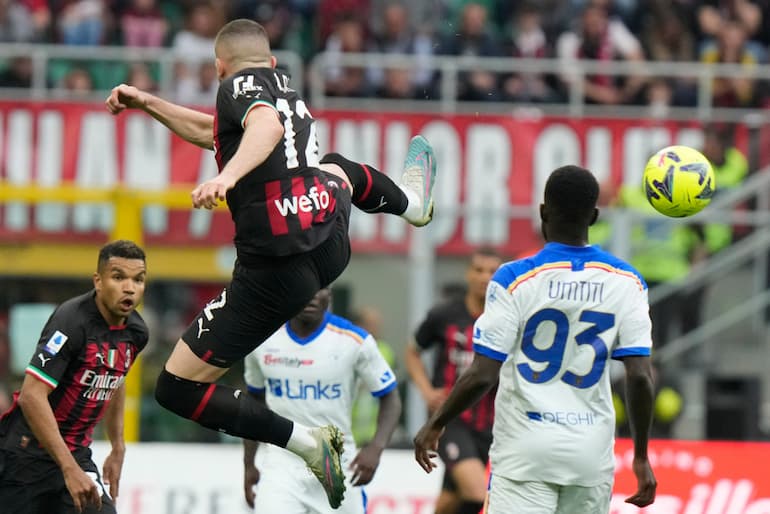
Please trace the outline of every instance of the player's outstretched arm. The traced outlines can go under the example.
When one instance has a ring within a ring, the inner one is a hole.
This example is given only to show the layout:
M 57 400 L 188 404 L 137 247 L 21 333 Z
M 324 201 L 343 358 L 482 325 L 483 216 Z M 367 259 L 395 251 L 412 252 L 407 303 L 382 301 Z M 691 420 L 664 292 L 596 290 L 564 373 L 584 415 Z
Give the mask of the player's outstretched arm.
M 121 84 L 113 88 L 105 103 L 106 107 L 112 114 L 116 115 L 127 109 L 139 109 L 147 113 L 183 139 L 197 146 L 210 150 L 214 150 L 214 116 L 178 105 L 126 84 Z
M 635 494 L 624 500 L 641 508 L 654 503 L 657 483 L 650 465 L 647 455 L 649 435 L 653 417 L 654 395 L 651 361 L 648 356 L 636 356 L 623 358 L 626 371 L 626 402 L 630 427 L 634 445 L 634 453 L 633 470 L 637 479 L 637 490 Z
M 117 498 L 119 491 L 119 485 L 125 453 L 124 426 L 125 399 L 126 395 L 125 384 L 116 390 L 107 408 L 104 420 L 106 433 L 111 445 L 111 451 L 104 461 L 103 468 L 103 476 L 105 484 L 109 486 L 109 494 L 113 499 Z
M 497 383 L 502 362 L 476 353 L 470 366 L 460 377 L 450 393 L 447 399 L 419 431 L 414 440 L 416 460 L 425 471 L 429 473 L 437 466 L 432 460 L 436 455 L 439 439 L 447 424 L 476 402 Z
M 97 510 L 101 509 L 101 497 L 95 482 L 88 477 L 75 460 L 65 443 L 59 431 L 56 420 L 47 397 L 53 389 L 32 376 L 26 375 L 22 385 L 18 403 L 35 437 L 57 463 L 62 471 L 67 489 L 72 497 L 75 507 L 79 512 L 89 504 L 97 505 Z
M 371 441 L 360 450 L 352 462 L 350 466 L 353 471 L 352 486 L 362 486 L 370 483 L 373 478 L 380 461 L 381 454 L 389 442 L 398 423 L 402 408 L 401 400 L 397 389 L 394 388 L 387 394 L 379 398 L 379 407 L 376 431 Z

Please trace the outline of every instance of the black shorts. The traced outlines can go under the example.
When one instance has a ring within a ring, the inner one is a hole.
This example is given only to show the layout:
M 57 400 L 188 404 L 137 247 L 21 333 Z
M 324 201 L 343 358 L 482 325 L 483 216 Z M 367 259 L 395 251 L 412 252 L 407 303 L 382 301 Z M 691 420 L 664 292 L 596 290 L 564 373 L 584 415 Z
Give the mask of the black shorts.
M 35 457 L 12 451 L 0 450 L 0 512 L 19 514 L 77 514 L 71 495 L 66 487 L 61 469 L 51 458 Z M 92 504 L 82 512 L 86 514 L 116 514 L 115 506 L 102 481 L 98 468 L 92 460 L 90 450 L 83 449 L 73 452 L 76 461 L 89 477 L 93 479 L 102 493 L 102 508 L 98 511 Z
M 438 452 L 445 466 L 442 489 L 450 491 L 457 491 L 457 485 L 451 475 L 452 468 L 461 461 L 467 459 L 479 459 L 485 466 L 488 460 L 489 452 L 492 441 L 492 432 L 479 432 L 472 429 L 460 420 L 453 420 L 447 427 L 439 442 Z
M 284 257 L 266 257 L 263 262 L 250 262 L 248 267 L 236 262 L 232 280 L 219 297 L 211 300 L 185 331 L 182 338 L 199 358 L 215 366 L 228 368 L 246 356 L 306 306 L 320 289 L 329 285 L 343 272 L 349 262 L 351 253 L 348 229 L 351 204 L 350 196 L 347 192 L 339 198 L 339 210 L 334 229 L 327 240 L 308 252 Z

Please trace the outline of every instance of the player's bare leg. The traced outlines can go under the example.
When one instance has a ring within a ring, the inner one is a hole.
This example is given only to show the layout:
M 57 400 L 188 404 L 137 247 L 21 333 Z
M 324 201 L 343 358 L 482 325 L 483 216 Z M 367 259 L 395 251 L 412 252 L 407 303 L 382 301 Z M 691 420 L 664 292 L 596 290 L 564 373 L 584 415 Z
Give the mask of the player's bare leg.
M 458 514 L 464 514 L 468 512 L 478 513 L 482 506 L 486 497 L 487 489 L 485 465 L 478 459 L 474 458 L 462 459 L 454 465 L 451 471 L 452 477 L 457 487 L 457 493 L 461 501 Z

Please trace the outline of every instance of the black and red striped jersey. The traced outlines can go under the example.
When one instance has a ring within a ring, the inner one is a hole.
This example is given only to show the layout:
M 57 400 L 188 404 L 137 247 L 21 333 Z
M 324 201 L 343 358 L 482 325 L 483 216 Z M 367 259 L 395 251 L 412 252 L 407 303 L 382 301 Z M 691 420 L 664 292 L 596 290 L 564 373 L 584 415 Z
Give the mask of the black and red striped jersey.
M 450 390 L 460 376 L 471 364 L 474 354 L 472 336 L 475 319 L 470 313 L 463 298 L 458 298 L 440 304 L 431 309 L 416 331 L 414 340 L 421 349 L 438 348 L 433 368 L 432 383 L 434 387 Z M 460 420 L 475 431 L 482 432 L 491 432 L 494 416 L 495 387 L 473 406 L 461 413 Z
M 110 326 L 98 310 L 95 299 L 95 291 L 62 302 L 47 321 L 25 373 L 45 383 L 52 389 L 48 398 L 62 437 L 71 451 L 91 445 L 93 428 L 103 416 L 114 393 L 124 383 L 127 372 L 148 341 L 148 330 L 141 316 L 133 311 L 122 326 Z M 48 455 L 35 438 L 16 402 L 20 392 L 16 391 L 12 407 L 0 418 L 0 448 L 21 450 Z
M 247 117 L 253 109 L 263 107 L 273 109 L 284 128 L 283 138 L 264 162 L 241 179 L 227 195 L 227 201 L 235 226 L 235 244 L 239 258 L 247 263 L 249 256 L 281 256 L 301 253 L 312 249 L 328 237 L 337 213 L 336 202 L 339 192 L 334 182 L 329 183 L 324 173 L 317 168 L 319 164 L 318 147 L 314 121 L 305 103 L 289 85 L 289 77 L 279 70 L 271 68 L 247 68 L 222 81 L 218 89 L 214 127 L 216 159 L 220 173 L 237 151 L 243 136 Z

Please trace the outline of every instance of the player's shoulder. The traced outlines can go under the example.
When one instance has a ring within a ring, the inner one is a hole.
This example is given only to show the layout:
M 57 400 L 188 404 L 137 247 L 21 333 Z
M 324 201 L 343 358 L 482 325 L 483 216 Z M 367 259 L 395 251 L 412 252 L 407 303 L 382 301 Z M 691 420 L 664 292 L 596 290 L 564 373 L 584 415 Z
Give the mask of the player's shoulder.
M 67 321 L 69 325 L 82 324 L 88 321 L 98 310 L 95 303 L 93 289 L 91 291 L 71 298 L 61 303 L 54 311 L 52 318 L 62 321 Z
M 370 336 L 370 335 L 367 331 L 346 318 L 328 312 L 327 317 L 327 321 L 325 329 L 339 335 L 341 338 L 349 340 L 358 344 L 362 344 L 366 338 Z
M 143 318 L 137 311 L 133 311 L 128 317 L 126 321 L 126 329 L 131 333 L 132 333 L 136 343 L 143 346 L 148 341 L 149 335 L 149 330 Z
M 597 246 L 592 246 L 593 252 L 591 256 L 591 260 L 587 260 L 585 267 L 602 269 L 620 276 L 624 276 L 632 279 L 640 284 L 643 289 L 647 289 L 647 284 L 643 277 L 631 264 L 620 258 L 608 252 Z
M 433 322 L 448 322 L 457 320 L 463 313 L 467 312 L 467 308 L 465 305 L 464 295 L 453 296 L 442 300 L 430 308 L 426 315 L 425 320 L 430 320 Z

